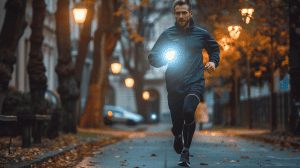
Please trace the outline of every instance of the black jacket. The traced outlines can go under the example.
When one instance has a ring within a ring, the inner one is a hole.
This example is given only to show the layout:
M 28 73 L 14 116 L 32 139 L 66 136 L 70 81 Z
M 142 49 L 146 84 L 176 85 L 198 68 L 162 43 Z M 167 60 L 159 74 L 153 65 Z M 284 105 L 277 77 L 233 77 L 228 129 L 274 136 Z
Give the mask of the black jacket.
M 220 60 L 219 54 L 220 52 L 219 48 L 219 44 L 211 37 L 207 31 L 201 28 L 194 25 L 193 19 L 190 19 L 189 27 L 185 29 L 178 27 L 177 22 L 171 27 L 162 32 L 152 49 L 148 57 L 150 65 L 158 68 L 167 64 L 168 62 L 168 67 L 165 74 L 166 83 L 168 95 L 169 105 L 170 106 L 183 98 L 188 94 L 195 94 L 202 98 L 204 91 L 205 80 L 204 77 L 204 69 L 202 51 L 204 47 L 209 55 L 209 62 L 214 62 L 216 67 L 217 67 Z M 175 55 L 173 60 L 169 60 L 165 58 L 165 54 L 169 51 L 175 51 Z

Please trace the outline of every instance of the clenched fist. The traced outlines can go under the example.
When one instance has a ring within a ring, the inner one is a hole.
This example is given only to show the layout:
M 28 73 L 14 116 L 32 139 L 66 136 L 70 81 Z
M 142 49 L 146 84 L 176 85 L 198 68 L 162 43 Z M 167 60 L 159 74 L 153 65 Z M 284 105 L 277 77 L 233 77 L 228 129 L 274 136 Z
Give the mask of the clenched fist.
M 207 64 L 206 62 L 205 69 L 208 70 L 208 73 L 211 74 L 215 71 L 215 63 L 213 62 L 208 62 Z

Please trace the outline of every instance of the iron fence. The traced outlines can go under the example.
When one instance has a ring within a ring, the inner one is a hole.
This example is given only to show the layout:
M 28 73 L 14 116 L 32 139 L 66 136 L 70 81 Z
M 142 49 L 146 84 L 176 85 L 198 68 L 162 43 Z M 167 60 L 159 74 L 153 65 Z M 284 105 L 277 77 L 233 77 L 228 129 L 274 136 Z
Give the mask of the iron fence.
M 213 118 L 221 118 L 222 122 L 221 122 L 223 126 L 229 126 L 232 121 L 232 115 L 234 115 L 237 120 L 235 122 L 237 127 L 248 127 L 249 123 L 248 110 L 247 100 L 243 100 L 238 103 L 238 114 L 234 114 L 234 107 L 231 106 L 230 102 L 223 103 L 220 108 L 215 109 L 215 115 L 219 115 Z M 265 96 L 263 97 L 251 98 L 252 116 L 252 122 L 253 128 L 271 129 L 270 110 L 270 96 Z M 286 92 L 282 93 L 276 93 L 276 98 L 277 128 L 279 130 L 283 130 L 287 129 L 288 125 L 289 116 L 291 112 L 290 97 L 290 92 Z M 215 107 L 219 106 L 218 103 L 214 105 Z

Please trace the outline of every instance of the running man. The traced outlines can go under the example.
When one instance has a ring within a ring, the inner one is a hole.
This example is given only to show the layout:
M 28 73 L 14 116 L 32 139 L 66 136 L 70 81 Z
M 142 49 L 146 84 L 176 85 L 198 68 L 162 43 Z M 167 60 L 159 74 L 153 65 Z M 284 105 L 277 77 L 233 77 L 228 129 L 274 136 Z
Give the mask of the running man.
M 214 72 L 220 60 L 219 54 L 220 52 L 218 43 L 211 37 L 207 31 L 199 27 L 195 26 L 192 18 L 193 14 L 192 7 L 189 0 L 175 0 L 173 4 L 174 14 L 176 20 L 175 25 L 163 31 L 154 45 L 148 57 L 151 66 L 158 68 L 168 64 L 168 67 L 165 74 L 167 93 L 168 91 L 168 105 L 171 113 L 171 117 L 173 126 L 171 130 L 175 137 L 173 146 L 175 151 L 179 154 L 181 154 L 179 164 L 181 166 L 190 167 L 189 156 L 189 149 L 191 145 L 192 139 L 195 129 L 195 120 L 194 116 L 197 105 L 201 102 L 204 92 L 205 79 L 204 78 L 204 68 L 211 74 Z M 202 49 L 206 50 L 209 56 L 209 61 L 204 67 L 203 62 Z M 182 140 L 182 133 L 183 131 L 184 144 Z

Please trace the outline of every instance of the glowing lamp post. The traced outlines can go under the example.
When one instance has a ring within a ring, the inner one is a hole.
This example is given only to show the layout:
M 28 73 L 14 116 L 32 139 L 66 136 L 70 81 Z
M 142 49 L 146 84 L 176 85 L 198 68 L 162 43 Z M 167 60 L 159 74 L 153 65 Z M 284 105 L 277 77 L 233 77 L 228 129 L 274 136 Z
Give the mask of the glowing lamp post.
M 119 74 L 121 70 L 122 65 L 119 63 L 112 63 L 111 65 L 111 69 L 114 74 Z
M 242 8 L 244 9 L 240 9 L 241 13 L 243 17 L 244 18 L 242 18 L 244 22 L 245 20 L 245 16 L 246 18 L 246 24 L 249 24 L 250 23 L 250 19 L 254 18 L 253 17 L 252 15 L 254 11 L 254 9 L 250 8 Z
M 150 93 L 148 91 L 144 91 L 143 94 L 143 99 L 145 100 L 149 100 L 150 96 Z
M 236 64 L 234 67 L 234 99 L 235 103 L 234 114 L 232 111 L 231 115 L 232 121 L 231 125 L 237 124 L 238 114 L 238 90 L 237 85 L 238 87 L 237 73 L 238 69 Z M 228 29 L 230 35 L 232 39 L 237 40 L 239 38 L 241 27 L 237 25 L 231 26 L 229 26 Z M 224 38 L 223 43 L 226 44 L 231 40 L 229 39 Z M 225 51 L 229 49 L 229 47 L 227 44 L 225 47 Z
M 242 30 L 241 26 L 229 26 L 228 29 L 229 33 L 232 38 L 236 40 L 237 38 L 238 40 L 240 33 L 241 28 Z
M 134 79 L 130 78 L 126 78 L 125 81 L 125 83 L 126 87 L 130 88 L 134 86 Z
M 83 4 L 79 3 L 77 4 L 76 4 L 72 11 L 73 13 L 74 19 L 76 23 L 80 23 L 80 24 L 84 23 L 84 22 L 86 18 L 87 13 L 87 9 Z

